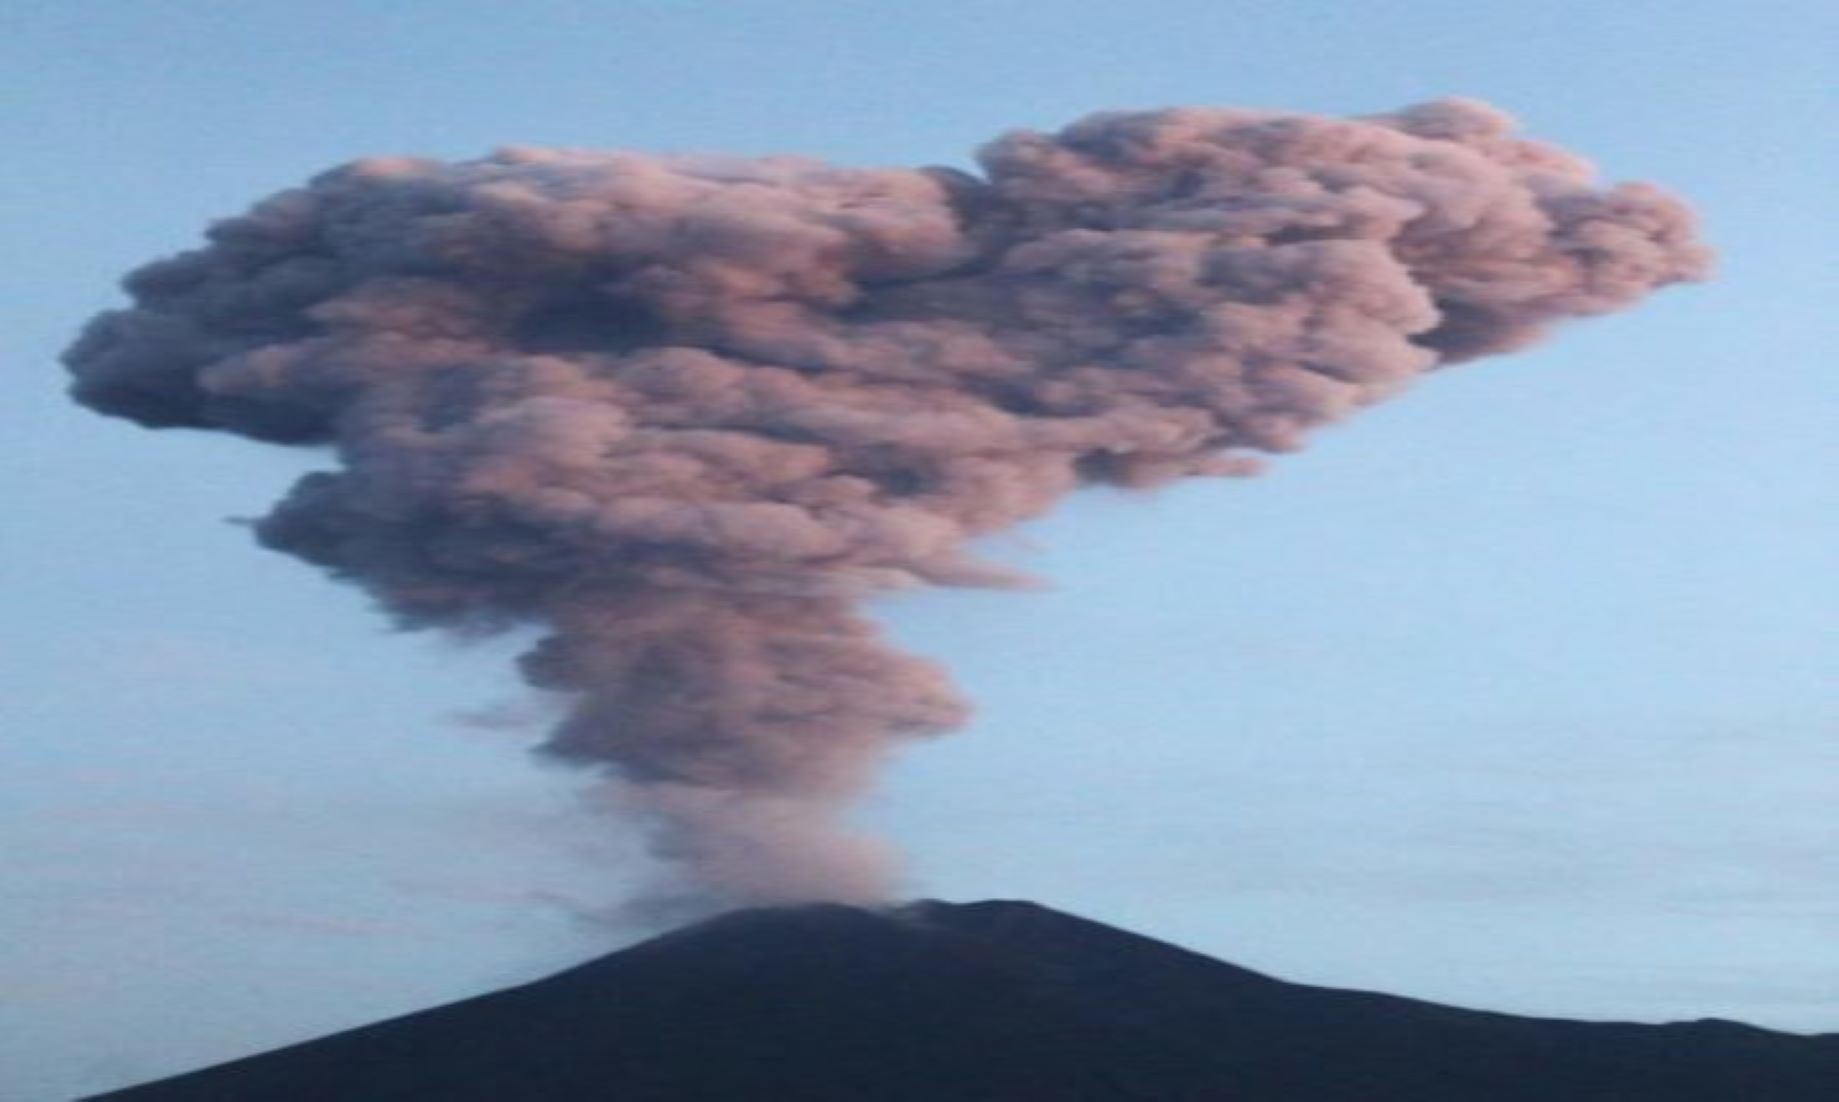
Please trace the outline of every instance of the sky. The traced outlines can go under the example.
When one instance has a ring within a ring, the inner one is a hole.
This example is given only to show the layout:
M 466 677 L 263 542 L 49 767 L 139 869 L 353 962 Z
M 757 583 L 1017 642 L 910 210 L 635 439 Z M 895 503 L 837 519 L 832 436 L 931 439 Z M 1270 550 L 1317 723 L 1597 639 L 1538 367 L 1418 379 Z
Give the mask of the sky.
M 1049 582 L 1036 592 L 911 591 L 876 609 L 899 640 L 948 664 L 979 710 L 967 729 L 904 752 L 860 817 L 908 851 L 915 896 L 1032 899 L 1292 979 L 1527 1013 L 1649 1021 L 1718 1016 L 1794 1030 L 1839 1030 L 1839 768 L 1822 674 L 1834 667 L 1830 401 L 1817 353 L 1832 342 L 1820 227 L 1834 178 L 1817 68 L 1839 29 L 1826 5 L 1788 0 L 1757 12 L 1723 3 L 962 2 L 521 3 L 18 2 L 0 14 L 0 63 L 13 77 L 0 134 L 17 153 L 0 186 L 1 350 L 17 386 L 0 419 L 13 460 L 0 469 L 0 722 L 0 1061 L 4 1102 L 36 1102 L 129 1084 L 536 977 L 633 940 L 590 917 L 618 904 L 642 871 L 632 838 L 582 807 L 583 777 L 533 759 L 511 639 L 466 643 L 392 631 L 358 593 L 254 545 L 243 526 L 321 456 L 198 433 L 150 433 L 70 405 L 56 357 L 131 266 L 194 244 L 203 225 L 333 164 L 378 152 L 465 158 L 505 144 L 810 155 L 849 165 L 967 165 L 976 145 L 1014 127 L 1053 128 L 1097 109 L 1215 103 L 1358 115 L 1452 94 L 1488 100 L 1618 178 L 1652 179 L 1694 203 L 1721 261 L 1715 279 L 1570 328 L 1537 349 L 1443 373 L 1248 480 L 1194 482 L 1144 495 L 1095 490 L 987 550 Z

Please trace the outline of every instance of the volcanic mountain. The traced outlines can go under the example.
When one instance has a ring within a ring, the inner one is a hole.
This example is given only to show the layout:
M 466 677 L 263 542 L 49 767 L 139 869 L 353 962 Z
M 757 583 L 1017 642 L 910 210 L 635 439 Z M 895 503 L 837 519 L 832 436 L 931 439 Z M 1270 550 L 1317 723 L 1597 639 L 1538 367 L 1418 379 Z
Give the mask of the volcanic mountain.
M 1460 1009 L 1400 997 L 1292 984 L 1117 929 L 1021 902 L 921 903 L 883 910 L 817 905 L 732 912 L 532 983 L 96 1098 L 116 1102 L 1162 1102 L 1829 1102 L 1839 1098 L 1839 1034 L 1801 1037 L 1718 1020 L 1662 1025 L 1566 1021 Z

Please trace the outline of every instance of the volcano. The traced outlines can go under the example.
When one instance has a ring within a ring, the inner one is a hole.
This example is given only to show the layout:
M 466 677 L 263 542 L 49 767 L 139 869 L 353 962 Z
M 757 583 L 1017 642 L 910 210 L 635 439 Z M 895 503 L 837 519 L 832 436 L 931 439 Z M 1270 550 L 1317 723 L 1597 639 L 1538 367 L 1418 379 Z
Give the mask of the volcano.
M 1839 1096 L 1839 1034 L 1802 1037 L 1715 1019 L 1662 1025 L 1557 1020 L 1462 1009 L 1388 995 L 1295 984 L 1031 903 L 993 901 L 958 905 L 926 901 L 883 910 L 824 904 L 731 912 L 531 983 L 99 1097 L 91 1102 L 1133 1102 L 1830 1102 Z

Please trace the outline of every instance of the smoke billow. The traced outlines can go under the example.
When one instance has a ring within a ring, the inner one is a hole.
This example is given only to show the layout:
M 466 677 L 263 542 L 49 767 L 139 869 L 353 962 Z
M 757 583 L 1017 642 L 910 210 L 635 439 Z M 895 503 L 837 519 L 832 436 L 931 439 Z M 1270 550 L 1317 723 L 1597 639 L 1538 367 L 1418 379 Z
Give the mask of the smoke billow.
M 210 228 L 207 246 L 144 266 L 125 281 L 135 305 L 99 316 L 67 356 L 79 402 L 147 426 L 220 429 L 274 443 L 330 446 L 339 469 L 307 476 L 258 524 L 259 539 L 360 585 L 403 624 L 471 631 L 534 623 L 547 635 L 522 661 L 526 679 L 573 702 L 544 750 L 603 770 L 687 887 L 717 902 L 880 898 L 893 888 L 887 856 L 834 821 L 893 745 L 960 724 L 967 711 L 940 668 L 890 647 L 861 607 L 873 593 L 912 584 L 1002 585 L 1015 579 L 968 554 L 971 539 L 1038 514 L 1081 484 L 1152 485 L 1185 476 L 1250 473 L 1259 454 L 1297 449 L 1309 430 L 1395 394 L 1431 368 L 1527 344 L 1555 319 L 1610 311 L 1706 268 L 1684 207 L 1647 185 L 1595 186 L 1587 164 L 1511 134 L 1509 119 L 1476 102 L 1448 101 L 1352 121 L 1221 108 L 1097 114 L 1054 134 L 1013 132 L 980 151 L 981 176 L 949 169 L 861 170 L 800 159 L 672 156 L 519 148 L 467 163 L 388 157 L 345 165 Z

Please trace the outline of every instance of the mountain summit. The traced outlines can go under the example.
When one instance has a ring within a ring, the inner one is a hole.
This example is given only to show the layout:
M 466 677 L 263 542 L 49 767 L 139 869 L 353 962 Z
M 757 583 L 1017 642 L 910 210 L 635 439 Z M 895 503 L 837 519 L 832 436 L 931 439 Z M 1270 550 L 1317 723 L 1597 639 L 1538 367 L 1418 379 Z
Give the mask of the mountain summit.
M 1399 997 L 1293 984 L 1028 902 L 920 903 L 880 910 L 826 904 L 732 912 L 531 983 L 100 1097 L 92 1102 L 1000 1102 L 1826 1102 L 1839 1097 L 1839 1034 L 1804 1037 L 1715 1020 L 1657 1026 L 1541 1019 L 1453 1008 Z

